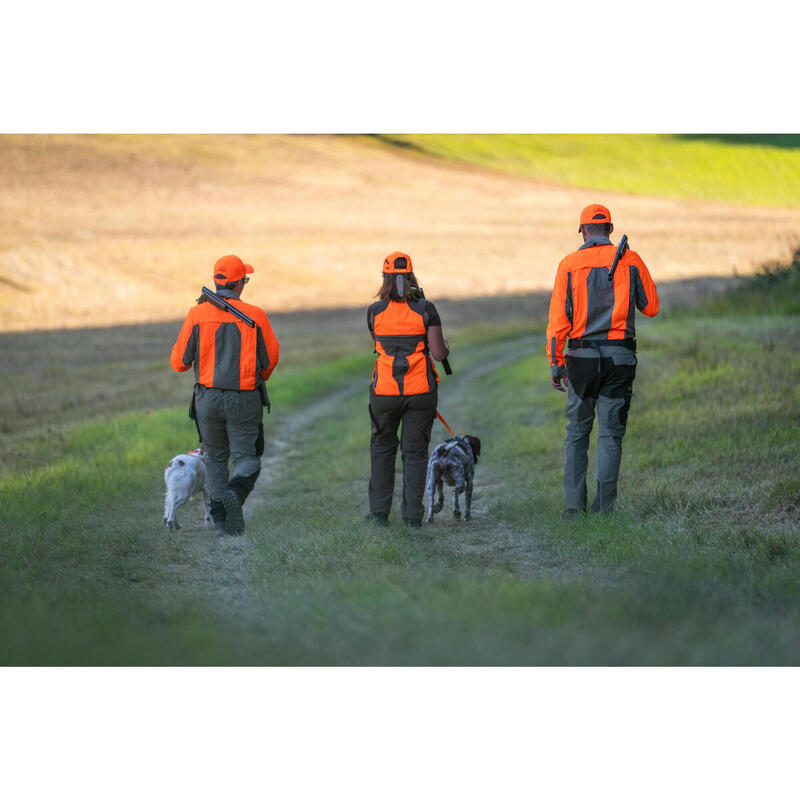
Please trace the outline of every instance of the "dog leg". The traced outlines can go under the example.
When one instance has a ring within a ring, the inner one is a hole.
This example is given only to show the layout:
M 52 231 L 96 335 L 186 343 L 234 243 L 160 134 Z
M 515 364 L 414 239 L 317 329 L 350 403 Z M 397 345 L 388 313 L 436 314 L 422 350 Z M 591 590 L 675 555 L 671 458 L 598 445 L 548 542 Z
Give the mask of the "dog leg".
M 181 528 L 178 522 L 177 517 L 177 510 L 188 502 L 189 498 L 183 494 L 182 494 L 173 501 L 172 518 L 174 525 L 174 530 L 180 530 Z
M 439 513 L 442 509 L 444 504 L 444 500 L 443 481 L 441 475 L 436 482 L 436 489 L 438 496 L 432 513 Z
M 428 466 L 426 489 L 426 493 L 428 497 L 428 510 L 425 519 L 425 523 L 431 523 L 434 512 L 433 510 L 434 504 L 435 483 L 433 462 L 431 461 Z
M 461 513 L 459 505 L 459 493 L 464 490 L 462 486 L 456 485 L 453 492 L 453 516 L 457 519 L 461 518 Z
M 465 495 L 465 520 L 471 520 L 471 507 L 473 487 L 472 481 L 466 484 Z
M 177 524 L 175 518 L 175 499 L 172 493 L 168 492 L 165 505 L 165 512 L 164 521 L 169 531 L 174 531 Z
M 434 508 L 434 486 L 429 486 L 427 494 L 428 494 L 428 507 L 427 514 L 424 521 L 429 524 L 433 522 Z

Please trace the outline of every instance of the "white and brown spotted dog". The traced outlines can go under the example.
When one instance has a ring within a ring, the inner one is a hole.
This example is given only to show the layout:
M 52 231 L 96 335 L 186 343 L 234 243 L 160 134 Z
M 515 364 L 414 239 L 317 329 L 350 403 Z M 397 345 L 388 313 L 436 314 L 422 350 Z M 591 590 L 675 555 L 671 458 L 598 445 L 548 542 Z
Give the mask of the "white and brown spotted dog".
M 475 467 L 481 450 L 481 443 L 479 437 L 469 436 L 458 436 L 447 440 L 435 448 L 429 460 L 427 476 L 427 490 L 429 505 L 426 522 L 432 522 L 434 514 L 442 510 L 444 502 L 443 482 L 454 488 L 453 495 L 453 513 L 455 518 L 461 518 L 458 495 L 465 492 L 465 520 L 471 519 L 471 505 Z M 434 496 L 438 491 L 438 499 Z
M 206 472 L 204 451 L 200 449 L 175 456 L 166 467 L 164 475 L 166 487 L 165 507 L 163 520 L 169 530 L 176 530 L 180 529 L 176 516 L 177 510 L 191 499 L 196 494 L 202 491 L 204 503 L 204 527 L 211 521 L 210 508 L 210 500 L 206 482 Z

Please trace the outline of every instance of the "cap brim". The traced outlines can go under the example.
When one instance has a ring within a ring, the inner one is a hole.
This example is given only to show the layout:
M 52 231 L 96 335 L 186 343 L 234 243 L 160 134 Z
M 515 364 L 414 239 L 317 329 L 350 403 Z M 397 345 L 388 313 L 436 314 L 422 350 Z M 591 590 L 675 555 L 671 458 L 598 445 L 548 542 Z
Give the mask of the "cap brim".
M 250 265 L 248 264 L 244 264 L 245 274 L 249 274 L 254 272 L 254 268 Z

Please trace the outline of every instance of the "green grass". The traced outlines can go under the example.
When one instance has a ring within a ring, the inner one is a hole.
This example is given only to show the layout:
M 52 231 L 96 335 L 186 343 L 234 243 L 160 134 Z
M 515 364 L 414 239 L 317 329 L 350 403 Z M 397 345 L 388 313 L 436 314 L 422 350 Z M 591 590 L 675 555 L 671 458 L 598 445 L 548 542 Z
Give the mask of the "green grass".
M 800 135 L 748 135 L 598 134 L 411 134 L 381 136 L 385 142 L 437 157 L 494 169 L 539 180 L 605 191 L 619 191 L 684 199 L 719 200 L 733 203 L 800 207 Z
M 46 459 L 16 455 L 0 480 L 0 664 L 800 664 L 800 603 L 796 597 L 800 555 L 800 476 L 797 470 L 800 418 L 798 319 L 793 301 L 797 264 L 787 269 L 772 268 L 701 308 L 665 309 L 662 317 L 640 321 L 640 361 L 622 467 L 619 512 L 612 518 L 588 516 L 573 524 L 560 522 L 564 396 L 550 389 L 543 347 L 543 320 L 510 313 L 508 301 L 486 301 L 483 326 L 452 330 L 456 375 L 443 379 L 439 408 L 457 430 L 481 435 L 485 446 L 478 469 L 473 522 L 456 524 L 446 513 L 417 535 L 393 521 L 387 530 L 363 523 L 369 469 L 366 382 L 371 356 L 362 345 L 319 363 L 297 361 L 276 372 L 271 391 L 275 412 L 266 419 L 268 455 L 281 454 L 280 471 L 271 483 L 262 475 L 263 503 L 253 511 L 246 541 L 218 541 L 200 528 L 197 504 L 182 510 L 183 530 L 169 535 L 161 523 L 162 471 L 167 460 L 194 441 L 184 404 L 108 416 L 76 425 L 65 407 L 59 447 Z M 273 441 L 295 414 L 350 386 L 354 391 L 296 430 L 280 450 Z M 330 326 L 318 335 L 330 345 L 338 334 Z M 493 302 L 501 309 L 494 320 L 488 312 Z M 446 437 L 437 422 L 434 441 Z

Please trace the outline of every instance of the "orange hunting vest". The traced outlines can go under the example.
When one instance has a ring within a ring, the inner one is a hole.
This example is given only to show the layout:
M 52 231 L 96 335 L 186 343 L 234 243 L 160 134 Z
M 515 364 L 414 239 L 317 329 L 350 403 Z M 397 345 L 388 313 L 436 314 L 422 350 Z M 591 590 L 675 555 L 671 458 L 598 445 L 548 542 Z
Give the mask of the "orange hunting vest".
M 199 303 L 190 309 L 171 354 L 171 367 L 180 373 L 194 366 L 196 382 L 207 387 L 229 390 L 255 390 L 269 378 L 279 360 L 279 345 L 265 312 L 258 307 L 244 302 L 237 298 L 223 295 L 229 302 L 256 322 L 255 328 L 251 328 L 228 312 L 218 308 L 210 302 Z
M 410 395 L 427 393 L 435 390 L 439 379 L 428 351 L 427 329 L 430 323 L 432 304 L 422 298 L 402 302 L 392 301 L 378 301 L 368 308 L 368 325 L 375 338 L 375 349 L 378 355 L 373 372 L 371 386 L 373 392 L 378 395 Z

